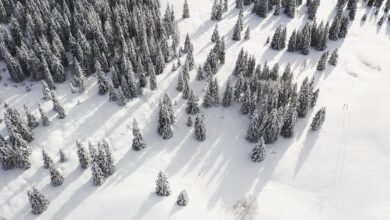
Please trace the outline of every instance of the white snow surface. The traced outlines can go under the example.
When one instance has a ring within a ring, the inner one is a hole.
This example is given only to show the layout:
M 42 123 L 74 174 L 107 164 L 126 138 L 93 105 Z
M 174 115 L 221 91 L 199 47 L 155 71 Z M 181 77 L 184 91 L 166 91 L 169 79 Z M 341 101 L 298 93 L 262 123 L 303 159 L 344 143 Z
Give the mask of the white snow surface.
M 179 71 L 171 72 L 172 63 L 168 64 L 163 74 L 158 76 L 158 90 L 152 92 L 147 89 L 142 96 L 130 102 L 124 108 L 108 101 L 108 96 L 98 96 L 96 78 L 92 76 L 88 81 L 88 88 L 84 94 L 72 94 L 67 84 L 59 85 L 56 92 L 67 113 L 67 119 L 57 120 L 49 102 L 42 100 L 41 83 L 31 81 L 32 91 L 26 94 L 24 86 L 14 87 L 11 82 L 6 88 L 2 79 L 0 93 L 2 101 L 14 106 L 22 113 L 25 103 L 39 119 L 36 102 L 40 101 L 52 121 L 51 126 L 35 128 L 35 139 L 32 143 L 32 167 L 28 170 L 0 171 L 0 214 L 8 219 L 211 219 L 258 219 L 279 220 L 283 219 L 380 220 L 390 219 L 390 121 L 388 115 L 390 107 L 390 25 L 387 21 L 380 29 L 376 24 L 383 11 L 376 17 L 372 11 L 359 4 L 356 20 L 351 23 L 347 38 L 329 42 L 329 51 L 339 47 L 339 63 L 337 67 L 328 66 L 325 72 L 316 72 L 316 65 L 321 53 L 312 49 L 309 56 L 272 50 L 264 43 L 280 23 L 288 26 L 288 37 L 295 28 L 302 28 L 306 21 L 306 7 L 301 5 L 294 20 L 283 15 L 262 19 L 251 13 L 251 8 L 245 7 L 244 26 L 251 27 L 251 40 L 236 42 L 231 40 L 232 29 L 239 15 L 233 0 L 229 0 L 229 10 L 218 24 L 221 35 L 225 37 L 227 50 L 226 63 L 217 74 L 222 93 L 226 81 L 231 74 L 239 51 L 243 48 L 255 56 L 258 62 L 280 63 L 282 70 L 289 61 L 293 66 L 296 81 L 300 82 L 307 76 L 314 76 L 321 91 L 317 105 L 307 118 L 298 120 L 296 137 L 289 139 L 280 138 L 276 144 L 266 146 L 268 158 L 259 164 L 248 159 L 253 146 L 244 140 L 250 119 L 240 113 L 238 103 L 229 108 L 220 107 L 204 109 L 207 133 L 207 140 L 201 143 L 195 140 L 192 128 L 186 127 L 185 102 L 175 88 Z M 213 45 L 210 40 L 216 22 L 210 20 L 212 0 L 189 0 L 191 18 L 178 20 L 182 43 L 188 31 L 194 44 L 196 64 L 202 64 Z M 90 169 L 84 171 L 79 167 L 75 142 L 80 139 L 85 146 L 90 141 L 94 143 L 103 139 L 107 140 L 113 149 L 117 170 L 100 188 L 92 185 Z M 156 134 L 157 124 L 158 101 L 166 91 L 178 103 L 174 107 L 177 118 L 172 139 L 164 141 Z M 50 199 L 49 209 L 38 217 L 31 214 L 26 190 L 34 185 Z M 64 185 L 52 188 L 48 171 L 42 168 L 41 149 L 45 149 L 54 159 L 65 177 Z M 134 117 L 138 122 L 148 146 L 144 151 L 136 152 L 131 149 L 132 134 L 131 128 Z M 167 174 L 172 191 L 171 197 L 163 198 L 154 195 L 155 181 L 160 170 Z M 322 106 L 327 107 L 327 118 L 322 129 L 315 133 L 309 131 L 309 124 L 315 112 Z M 317 21 L 334 17 L 336 0 L 322 0 L 318 12 Z M 234 204 L 246 198 L 253 202 L 247 216 L 242 216 Z M 183 0 L 161 0 L 163 13 L 167 2 L 174 5 L 176 17 L 181 18 Z M 195 80 L 196 69 L 191 72 L 191 85 L 202 98 L 206 84 Z M 176 205 L 176 198 L 183 189 L 189 194 L 189 205 L 183 208 Z M 60 164 L 58 151 L 61 147 L 69 155 L 70 161 Z M 360 19 L 365 12 L 370 12 L 366 22 L 361 24 Z M 6 136 L 7 132 L 3 121 L 0 125 L 0 133 Z M 3 78 L 8 77 L 2 72 Z

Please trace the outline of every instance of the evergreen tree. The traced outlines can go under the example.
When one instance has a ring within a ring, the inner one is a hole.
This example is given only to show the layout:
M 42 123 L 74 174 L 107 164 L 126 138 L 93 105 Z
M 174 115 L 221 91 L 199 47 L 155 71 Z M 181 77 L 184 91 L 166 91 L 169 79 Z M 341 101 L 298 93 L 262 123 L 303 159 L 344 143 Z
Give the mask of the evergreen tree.
M 241 9 L 243 6 L 243 0 L 236 0 L 236 4 L 235 7 Z
M 338 15 L 334 18 L 329 30 L 329 39 L 332 40 L 336 40 L 338 39 L 341 25 L 341 16 Z
M 38 103 L 38 106 L 41 117 L 42 123 L 42 125 L 46 127 L 50 125 L 50 121 L 48 117 L 44 111 L 43 110 L 40 103 Z
M 217 42 L 220 38 L 218 30 L 218 23 L 217 25 L 216 23 L 215 28 L 212 35 L 211 40 L 213 43 Z
M 123 106 L 126 105 L 127 101 L 128 101 L 124 93 L 123 92 L 121 86 L 118 90 L 117 88 L 117 95 L 116 93 L 117 99 L 117 101 L 119 106 Z
M 139 127 L 138 129 L 138 124 L 136 120 L 134 118 L 133 125 L 133 131 L 132 129 L 133 137 L 132 147 L 135 151 L 139 151 L 147 147 L 144 141 L 141 133 Z
M 198 141 L 204 141 L 206 138 L 206 131 L 204 121 L 204 115 L 200 116 L 198 115 L 195 120 L 194 126 L 195 132 L 195 136 Z
M 234 27 L 233 31 L 233 35 L 232 39 L 236 41 L 240 41 L 241 39 L 241 29 L 240 27 L 239 20 L 238 20 Z
M 162 102 L 160 104 L 159 118 L 158 121 L 159 123 L 158 128 L 158 132 L 160 136 L 162 136 L 163 139 L 171 139 L 169 138 L 173 137 L 173 132 L 171 126 L 172 122 L 171 121 L 169 110 L 167 105 Z
M 185 190 L 181 192 L 180 193 L 178 197 L 176 202 L 178 206 L 187 206 L 189 201 L 188 196 L 186 191 Z
M 42 81 L 42 85 L 43 97 L 44 100 L 49 100 L 51 99 L 50 92 L 51 91 L 49 87 L 45 81 Z
M 320 0 L 311 0 L 308 4 L 308 18 L 311 20 L 315 20 L 317 11 L 320 4 Z
M 255 4 L 254 8 L 254 12 L 259 16 L 263 18 L 266 18 L 268 13 L 269 5 L 269 1 L 267 0 L 260 0 Z
M 74 84 L 77 88 L 78 86 L 78 91 L 79 93 L 83 93 L 85 91 L 86 83 L 86 79 L 84 73 L 84 72 L 77 59 L 75 57 L 74 62 L 75 75 L 74 73 L 75 82 Z
M 166 197 L 170 195 L 171 192 L 169 183 L 167 177 L 160 171 L 158 175 L 158 178 L 156 182 L 156 187 L 155 191 L 158 196 L 162 196 Z
M 27 107 L 28 106 L 24 105 L 25 113 L 26 113 L 28 126 L 31 128 L 29 129 L 34 129 L 38 127 L 39 126 L 39 122 L 38 122 L 33 114 L 29 112 Z
M 222 101 L 222 106 L 227 107 L 231 106 L 231 105 L 233 101 L 233 88 L 231 84 L 231 82 L 232 81 L 228 80 L 223 96 Z
M 295 52 L 297 49 L 297 41 L 296 30 L 294 30 L 289 40 L 288 47 L 287 51 L 291 52 Z
M 336 66 L 338 61 L 338 49 L 335 49 L 332 53 L 329 59 L 328 63 L 334 66 Z
M 198 98 L 195 94 L 193 90 L 191 90 L 190 93 L 187 103 L 186 109 L 186 113 L 189 114 L 194 115 L 199 113 L 200 109 L 198 103 Z
M 57 112 L 58 113 L 57 117 L 60 119 L 64 119 L 66 116 L 65 110 L 64 109 L 59 102 L 54 92 L 55 91 L 51 91 L 51 98 L 53 105 L 53 110 Z
M 55 90 L 56 88 L 56 86 L 55 85 L 51 74 L 47 63 L 45 58 L 44 58 L 42 54 L 41 59 L 41 61 L 43 66 L 44 72 L 44 77 L 45 81 L 50 89 L 51 90 Z
M 185 19 L 190 17 L 189 8 L 187 0 L 185 0 L 183 8 L 183 11 L 182 18 Z
M 345 38 L 348 32 L 349 18 L 346 16 L 342 18 L 340 23 L 340 27 L 338 35 L 339 38 Z
M 279 132 L 280 132 L 281 122 L 279 114 L 277 109 L 273 109 L 270 113 L 267 121 L 264 128 L 264 140 L 265 144 L 271 144 L 277 141 Z
M 264 143 L 263 139 L 260 139 L 259 143 L 255 145 L 255 146 L 252 151 L 251 156 L 251 160 L 255 162 L 259 162 L 263 161 L 266 157 L 266 152 L 264 147 Z
M 310 85 L 309 86 L 308 78 L 306 77 L 301 86 L 301 88 L 298 95 L 298 106 L 297 110 L 298 114 L 298 117 L 303 118 L 305 118 L 309 109 L 310 105 L 312 101 L 313 94 L 312 93 L 312 89 Z
M 27 191 L 28 198 L 31 205 L 32 213 L 35 215 L 39 215 L 41 214 L 48 208 L 49 202 L 45 196 L 45 195 L 40 192 L 34 187 L 33 188 Z
M 329 55 L 328 51 L 324 53 L 323 53 L 321 57 L 320 58 L 320 59 L 317 64 L 317 70 L 319 71 L 323 71 L 325 70 L 328 59 L 328 53 Z
M 93 161 L 92 164 L 91 168 L 92 172 L 92 176 L 93 184 L 96 186 L 100 186 L 105 182 L 105 178 L 104 174 L 102 170 L 98 164 L 97 161 Z
M 245 40 L 249 40 L 250 38 L 250 29 L 251 28 L 247 27 L 244 37 Z
M 298 115 L 297 114 L 296 108 L 293 104 L 293 106 L 290 106 L 287 112 L 286 117 L 283 123 L 283 125 L 281 129 L 281 136 L 286 137 L 284 138 L 289 138 L 293 136 L 294 136 L 295 131 L 295 127 L 297 120 Z
M 56 187 L 57 186 L 63 185 L 62 184 L 64 180 L 64 177 L 63 176 L 60 172 L 59 170 L 54 167 L 50 167 L 50 176 L 52 185 Z
M 251 143 L 257 143 L 260 137 L 260 133 L 259 122 L 259 118 L 257 114 L 254 114 L 252 117 L 250 126 L 249 127 L 247 133 L 246 140 Z
M 325 107 L 322 107 L 316 114 L 311 124 L 311 130 L 314 131 L 318 131 L 322 126 L 325 120 L 326 112 L 326 111 Z
M 60 162 L 63 163 L 68 161 L 68 157 L 62 149 L 60 149 L 59 152 L 60 158 Z
M 47 169 L 48 169 L 54 166 L 54 163 L 50 156 L 45 152 L 47 151 L 42 150 L 42 155 L 44 164 L 44 168 Z
M 223 12 L 227 12 L 228 10 L 228 0 L 224 0 L 223 11 Z
M 196 78 L 198 81 L 203 80 L 205 78 L 203 74 L 202 66 L 200 65 L 198 68 Z
M 102 158 L 103 158 L 101 168 L 105 177 L 111 176 L 115 171 L 114 159 L 113 157 L 111 148 L 108 143 L 104 140 L 103 140 L 101 145 L 100 143 L 98 144 L 99 148 L 99 157 Z
M 100 63 L 97 61 L 96 60 L 95 66 L 96 74 L 98 82 L 98 94 L 103 95 L 105 95 L 108 91 L 108 83 L 104 77 L 103 76 L 103 71 L 102 71 Z
M 90 156 L 87 150 L 81 143 L 82 142 L 76 141 L 77 148 L 77 152 L 80 164 L 83 169 L 87 169 L 90 165 Z
M 157 81 L 156 76 L 154 71 L 151 71 L 150 76 L 150 89 L 152 90 L 156 90 L 157 88 Z
M 285 15 L 286 13 L 288 17 L 293 18 L 295 17 L 296 4 L 296 0 L 287 0 L 285 12 Z
M 188 116 L 187 121 L 186 123 L 187 127 L 192 127 L 193 125 L 193 121 L 191 117 L 192 116 Z
M 193 46 L 189 37 L 189 36 L 188 32 L 185 39 L 184 48 L 184 52 L 187 53 L 192 50 L 193 50 Z M 179 58 L 178 62 L 180 60 Z M 178 66 L 180 66 L 179 64 Z

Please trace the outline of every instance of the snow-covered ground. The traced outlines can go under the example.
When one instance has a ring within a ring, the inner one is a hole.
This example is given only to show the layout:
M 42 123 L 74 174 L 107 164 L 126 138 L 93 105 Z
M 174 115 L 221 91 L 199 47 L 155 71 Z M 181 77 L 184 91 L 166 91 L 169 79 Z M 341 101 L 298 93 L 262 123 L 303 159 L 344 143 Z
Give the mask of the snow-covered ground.
M 251 27 L 251 40 L 236 42 L 231 40 L 232 30 L 238 15 L 238 10 L 234 8 L 234 1 L 230 0 L 229 10 L 218 24 L 221 35 L 225 35 L 227 52 L 226 63 L 217 74 L 221 89 L 233 70 L 235 61 L 241 47 L 256 56 L 258 62 L 280 63 L 284 67 L 289 61 L 292 65 L 297 82 L 301 82 L 305 76 L 315 76 L 317 87 L 321 88 L 320 96 L 315 110 L 323 106 L 327 107 L 327 119 L 322 129 L 316 133 L 310 132 L 307 125 L 314 115 L 311 111 L 307 119 L 298 120 L 296 137 L 289 139 L 280 138 L 276 144 L 266 146 L 268 153 L 267 159 L 260 163 L 254 163 L 248 158 L 253 146 L 244 140 L 249 120 L 239 112 L 239 106 L 203 109 L 206 119 L 207 139 L 203 142 L 196 141 L 191 128 L 186 127 L 185 103 L 175 88 L 178 72 L 172 72 L 170 63 L 163 74 L 158 77 L 158 90 L 153 92 L 147 90 L 142 96 L 122 107 L 108 101 L 108 97 L 97 95 L 96 78 L 88 79 L 88 90 L 83 94 L 72 94 L 67 85 L 60 85 L 56 92 L 68 115 L 63 121 L 56 118 L 54 112 L 49 112 L 52 122 L 51 126 L 36 129 L 33 143 L 32 166 L 29 170 L 0 171 L 0 214 L 9 219 L 32 219 L 36 218 L 30 211 L 26 190 L 33 186 L 45 193 L 51 203 L 39 219 L 233 219 L 238 216 L 233 206 L 243 198 L 253 198 L 253 219 L 340 219 L 345 220 L 390 219 L 390 144 L 388 112 L 390 108 L 390 25 L 387 21 L 379 30 L 376 24 L 381 15 L 375 17 L 372 11 L 366 22 L 361 24 L 360 17 L 370 9 L 360 7 L 345 39 L 328 43 L 329 51 L 339 47 L 340 60 L 337 67 L 328 66 L 325 72 L 316 72 L 315 67 L 321 53 L 311 50 L 310 56 L 271 50 L 265 42 L 279 24 L 287 25 L 288 37 L 294 28 L 301 28 L 306 22 L 306 7 L 300 7 L 296 18 L 292 20 L 283 15 L 276 17 L 271 15 L 264 20 L 250 13 L 251 8 L 245 8 L 243 25 Z M 109 142 L 114 150 L 117 171 L 100 187 L 93 187 L 91 180 L 91 171 L 80 169 L 76 153 L 76 140 L 96 142 L 104 138 Z M 178 21 L 182 42 L 188 31 L 195 48 L 195 60 L 197 64 L 202 64 L 213 45 L 210 40 L 215 23 L 209 19 L 212 0 L 189 0 L 191 18 Z M 32 92 L 26 93 L 24 87 L 3 86 L 4 79 L 0 86 L 0 98 L 21 111 L 24 103 L 38 116 L 37 104 L 39 100 L 47 111 L 51 110 L 51 103 L 42 100 L 41 83 L 32 82 Z M 158 101 L 166 91 L 176 101 L 175 110 L 177 117 L 172 140 L 164 141 L 156 134 Z M 41 148 L 45 150 L 58 161 L 60 147 L 70 156 L 70 162 L 58 164 L 65 177 L 64 185 L 55 188 L 51 186 L 49 172 L 42 167 Z M 131 149 L 131 124 L 135 117 L 138 121 L 147 145 L 146 151 L 136 152 Z M 160 170 L 168 175 L 173 194 L 166 199 L 154 195 L 155 181 Z M 335 0 L 323 0 L 317 14 L 317 21 L 334 17 Z M 184 188 L 188 192 L 190 200 L 188 207 L 181 208 L 174 203 L 178 195 Z M 199 95 L 203 95 L 204 81 L 195 81 L 196 69 L 191 74 L 191 85 Z M 174 6 L 177 18 L 181 17 L 183 1 L 169 0 Z M 6 135 L 5 126 L 3 122 L 0 126 L 0 134 Z M 163 12 L 168 0 L 162 0 Z

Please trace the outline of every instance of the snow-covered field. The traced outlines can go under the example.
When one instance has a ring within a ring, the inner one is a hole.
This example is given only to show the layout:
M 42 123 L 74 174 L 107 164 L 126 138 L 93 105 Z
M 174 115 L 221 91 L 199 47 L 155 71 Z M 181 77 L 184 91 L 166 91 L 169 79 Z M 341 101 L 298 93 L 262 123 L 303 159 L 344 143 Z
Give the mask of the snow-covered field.
M 361 24 L 360 17 L 369 10 L 360 6 L 346 38 L 328 43 L 329 51 L 339 47 L 339 63 L 336 68 L 328 65 L 324 72 L 317 72 L 315 66 L 322 53 L 312 50 L 310 56 L 271 50 L 265 42 L 279 24 L 287 25 L 288 37 L 294 28 L 301 28 L 306 22 L 306 7 L 301 6 L 294 20 L 282 15 L 275 17 L 271 15 L 264 20 L 251 13 L 249 7 L 245 8 L 243 25 L 251 27 L 251 40 L 237 42 L 231 40 L 232 30 L 239 12 L 234 6 L 234 1 L 230 0 L 229 10 L 218 24 L 220 33 L 226 40 L 226 63 L 216 75 L 222 87 L 232 72 L 239 51 L 243 48 L 255 56 L 258 62 L 280 63 L 283 69 L 288 62 L 292 64 L 296 81 L 300 82 L 307 76 L 314 76 L 321 91 L 317 105 L 307 118 L 298 121 L 296 137 L 289 139 L 280 138 L 274 145 L 267 145 L 268 158 L 259 164 L 248 159 L 253 146 L 245 140 L 249 119 L 240 113 L 239 106 L 202 109 L 206 118 L 207 139 L 203 142 L 195 141 L 192 129 L 186 126 L 185 102 L 175 88 L 178 72 L 171 72 L 171 64 L 167 65 L 164 73 L 158 76 L 158 90 L 152 92 L 146 89 L 145 94 L 122 107 L 108 101 L 108 96 L 98 96 L 95 77 L 88 79 L 88 90 L 83 94 L 72 94 L 67 84 L 59 85 L 56 93 L 67 112 L 67 118 L 63 120 L 56 119 L 50 103 L 42 100 L 41 83 L 32 82 L 32 91 L 26 94 L 24 86 L 17 87 L 0 85 L 0 98 L 22 112 L 24 103 L 38 116 L 37 101 L 41 102 L 52 120 L 51 126 L 36 129 L 33 143 L 32 166 L 29 170 L 0 171 L 0 215 L 10 219 L 33 219 L 38 217 L 31 214 L 26 190 L 34 185 L 50 199 L 50 206 L 38 219 L 237 219 L 237 211 L 232 207 L 241 199 L 252 198 L 253 211 L 250 217 L 257 219 L 338 219 L 346 220 L 390 219 L 390 144 L 388 112 L 390 108 L 390 25 L 387 21 L 380 29 L 376 24 L 381 15 L 375 17 L 372 11 L 366 22 Z M 195 64 L 202 64 L 213 45 L 210 38 L 216 22 L 210 20 L 211 0 L 189 0 L 191 18 L 178 20 L 182 43 L 188 32 L 194 45 Z M 104 138 L 112 145 L 117 171 L 100 187 L 93 187 L 91 180 L 91 170 L 80 170 L 76 152 L 76 140 L 96 142 Z M 165 141 L 156 134 L 158 102 L 164 93 L 168 93 L 177 103 L 174 108 L 177 118 L 172 139 Z M 56 161 L 65 177 L 64 185 L 54 188 L 50 183 L 49 172 L 42 167 L 41 149 L 45 149 Z M 136 152 L 131 149 L 131 128 L 134 117 L 138 122 L 147 145 L 146 151 Z M 165 199 L 153 194 L 158 171 L 166 172 L 173 194 Z M 316 110 L 323 106 L 327 107 L 327 119 L 322 129 L 315 133 L 309 131 L 309 123 Z M 317 16 L 317 21 L 334 17 L 335 0 L 322 0 Z M 188 192 L 190 200 L 188 207 L 182 208 L 175 203 L 178 194 L 184 189 Z M 183 1 L 175 0 L 161 0 L 163 12 L 167 3 L 173 4 L 177 18 L 181 17 Z M 194 80 L 196 73 L 195 69 L 191 74 L 191 85 L 202 98 L 205 82 Z M 69 155 L 71 161 L 59 164 L 58 151 L 61 147 Z M 0 126 L 0 134 L 6 136 L 7 132 L 3 122 Z

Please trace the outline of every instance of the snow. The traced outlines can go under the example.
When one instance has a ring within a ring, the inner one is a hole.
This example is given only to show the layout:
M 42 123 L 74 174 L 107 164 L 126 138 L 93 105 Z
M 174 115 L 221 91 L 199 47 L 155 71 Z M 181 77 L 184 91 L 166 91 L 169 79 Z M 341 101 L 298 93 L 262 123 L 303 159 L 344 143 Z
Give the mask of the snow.
M 359 20 L 365 12 L 373 10 L 360 6 L 346 38 L 328 44 L 330 51 L 339 47 L 339 63 L 337 67 L 328 66 L 325 72 L 316 72 L 315 67 L 321 53 L 311 50 L 310 56 L 273 51 L 264 43 L 279 24 L 287 25 L 289 37 L 294 27 L 301 28 L 306 22 L 305 7 L 300 7 L 296 18 L 292 20 L 283 15 L 276 17 L 270 15 L 264 20 L 250 13 L 250 8 L 244 8 L 244 27 L 251 26 L 251 40 L 237 42 L 231 41 L 232 29 L 238 17 L 238 10 L 234 8 L 234 0 L 229 0 L 229 10 L 218 24 L 221 37 L 225 36 L 227 52 L 226 63 L 217 74 L 221 89 L 233 70 L 235 61 L 241 48 L 250 52 L 263 64 L 266 60 L 272 65 L 277 61 L 283 66 L 291 62 L 297 82 L 301 82 L 305 76 L 314 76 L 321 91 L 317 105 L 307 118 L 298 121 L 296 137 L 289 139 L 280 138 L 276 144 L 266 146 L 268 158 L 260 163 L 254 163 L 249 158 L 253 145 L 245 141 L 245 136 L 250 120 L 239 112 L 239 106 L 204 109 L 207 135 L 205 142 L 196 141 L 192 129 L 186 126 L 185 102 L 175 88 L 178 72 L 171 72 L 171 64 L 167 65 L 163 74 L 158 76 L 158 91 L 145 90 L 145 94 L 122 107 L 108 101 L 108 96 L 98 96 L 95 77 L 88 79 L 88 88 L 84 94 L 72 94 L 68 85 L 59 85 L 56 93 L 67 113 L 67 119 L 57 120 L 49 102 L 42 100 L 41 83 L 32 82 L 32 91 L 26 94 L 24 86 L 13 87 L 11 82 L 6 88 L 2 80 L 0 87 L 0 98 L 21 111 L 24 103 L 38 116 L 37 101 L 41 102 L 53 123 L 48 127 L 40 127 L 35 130 L 35 140 L 30 144 L 33 149 L 32 166 L 29 170 L 0 171 L 0 214 L 9 219 L 32 219 L 36 218 L 30 211 L 26 190 L 34 185 L 47 196 L 51 203 L 39 219 L 233 219 L 237 217 L 233 208 L 236 203 L 246 197 L 256 198 L 257 209 L 249 216 L 254 219 L 390 219 L 390 171 L 390 138 L 388 134 L 390 123 L 388 119 L 390 70 L 389 58 L 390 44 L 390 24 L 386 21 L 381 29 L 375 24 L 382 15 L 374 16 L 372 11 L 365 22 Z M 213 45 L 210 39 L 216 22 L 209 20 L 212 0 L 188 0 L 191 18 L 178 20 L 182 43 L 188 31 L 195 48 L 194 56 L 197 64 L 202 64 Z M 79 166 L 76 151 L 76 140 L 81 140 L 85 146 L 89 140 L 94 143 L 105 138 L 114 150 L 117 171 L 100 187 L 93 187 L 90 170 L 82 170 Z M 178 104 L 174 106 L 177 118 L 172 139 L 164 142 L 157 134 L 157 123 L 158 101 L 166 91 Z M 54 159 L 66 179 L 61 187 L 51 187 L 49 171 L 42 168 L 41 149 L 45 149 Z M 138 153 L 131 149 L 131 125 L 135 117 L 148 147 Z M 163 198 L 154 195 L 155 181 L 160 170 L 167 175 L 172 191 L 171 197 Z M 323 106 L 327 108 L 327 118 L 321 130 L 316 133 L 309 131 L 310 121 L 316 110 Z M 335 0 L 323 0 L 318 10 L 318 23 L 323 19 L 333 18 Z M 191 73 L 191 85 L 199 96 L 207 84 L 195 80 L 196 68 Z M 186 190 L 190 199 L 187 207 L 178 207 L 175 202 L 181 190 Z M 176 17 L 181 17 L 183 1 L 173 0 L 161 0 L 164 12 L 167 1 L 174 5 Z M 70 161 L 60 164 L 58 151 L 61 147 L 69 156 Z M 5 124 L 0 123 L 0 134 L 7 135 Z

